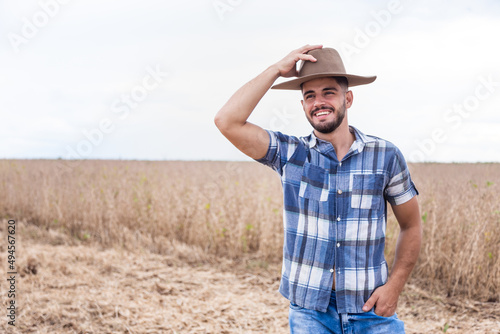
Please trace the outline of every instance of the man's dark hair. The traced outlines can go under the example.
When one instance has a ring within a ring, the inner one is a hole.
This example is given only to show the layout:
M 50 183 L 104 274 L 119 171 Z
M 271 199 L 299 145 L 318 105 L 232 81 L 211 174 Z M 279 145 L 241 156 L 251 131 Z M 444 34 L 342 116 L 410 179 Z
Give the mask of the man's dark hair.
M 340 77 L 333 77 L 342 88 L 345 91 L 343 92 L 347 92 L 348 88 L 348 81 L 346 77 L 338 76 Z

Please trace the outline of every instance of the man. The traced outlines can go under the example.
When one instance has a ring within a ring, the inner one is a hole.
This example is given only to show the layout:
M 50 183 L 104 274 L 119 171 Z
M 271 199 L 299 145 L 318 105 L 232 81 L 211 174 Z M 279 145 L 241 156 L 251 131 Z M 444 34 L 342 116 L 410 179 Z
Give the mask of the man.
M 418 193 L 412 181 L 405 161 L 400 151 L 392 144 L 382 139 L 366 135 L 348 124 L 347 113 L 353 102 L 353 93 L 347 87 L 374 82 L 376 78 L 347 74 L 339 54 L 333 49 L 307 45 L 294 51 L 239 89 L 216 115 L 215 122 L 221 133 L 240 150 L 252 158 L 271 167 L 281 175 L 284 197 L 284 242 L 282 276 L 279 292 L 290 301 L 289 320 L 291 333 L 404 333 L 404 324 L 395 314 L 398 298 L 417 260 L 421 242 L 421 230 L 419 209 L 416 197 Z M 277 89 L 300 89 L 304 98 L 301 102 L 306 117 L 314 129 L 310 136 L 299 138 L 265 130 L 246 121 L 258 102 L 280 76 L 297 78 L 271 87 Z M 390 276 L 384 257 L 385 234 L 387 210 L 386 201 L 390 203 L 401 229 L 397 243 L 395 259 Z M 300 59 L 303 64 L 297 73 L 296 64 Z

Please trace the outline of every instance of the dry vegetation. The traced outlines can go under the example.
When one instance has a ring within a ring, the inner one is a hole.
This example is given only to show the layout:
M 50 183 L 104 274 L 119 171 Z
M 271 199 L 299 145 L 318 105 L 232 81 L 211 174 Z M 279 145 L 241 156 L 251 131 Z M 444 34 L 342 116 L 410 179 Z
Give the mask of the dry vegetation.
M 15 218 L 22 227 L 21 262 L 23 273 L 20 296 L 22 332 L 126 333 L 197 332 L 286 332 L 286 302 L 276 292 L 280 270 L 282 235 L 282 202 L 279 178 L 273 171 L 256 163 L 201 162 L 67 161 L 23 161 L 1 160 L 0 165 L 0 215 L 6 219 Z M 449 325 L 447 333 L 498 332 L 500 286 L 500 166 L 496 164 L 411 164 L 412 176 L 419 190 L 424 230 L 424 241 L 420 259 L 402 297 L 399 313 L 412 333 L 442 331 L 446 321 Z M 392 261 L 398 230 L 395 218 L 389 215 L 386 259 Z M 0 259 L 5 264 L 5 247 L 2 241 Z M 1 237 L 5 241 L 5 221 Z

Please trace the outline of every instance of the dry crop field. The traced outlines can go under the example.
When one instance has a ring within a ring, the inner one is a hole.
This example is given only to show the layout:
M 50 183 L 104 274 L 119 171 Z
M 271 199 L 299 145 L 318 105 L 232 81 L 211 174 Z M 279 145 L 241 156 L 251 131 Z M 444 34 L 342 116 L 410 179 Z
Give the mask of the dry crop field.
M 5 314 L 0 321 L 1 332 L 27 333 L 287 333 L 287 302 L 278 293 L 282 240 L 282 202 L 280 181 L 275 171 L 254 162 L 188 162 L 0 160 L 0 238 L 1 303 L 4 315 L 7 307 L 7 220 L 16 220 L 16 301 L 18 308 L 15 328 L 9 326 Z M 500 164 L 414 164 L 409 167 L 418 190 L 424 231 L 423 246 L 419 260 L 400 300 L 398 314 L 405 321 L 408 333 L 500 333 Z M 386 257 L 391 263 L 398 232 L 397 223 L 390 212 L 388 219 Z

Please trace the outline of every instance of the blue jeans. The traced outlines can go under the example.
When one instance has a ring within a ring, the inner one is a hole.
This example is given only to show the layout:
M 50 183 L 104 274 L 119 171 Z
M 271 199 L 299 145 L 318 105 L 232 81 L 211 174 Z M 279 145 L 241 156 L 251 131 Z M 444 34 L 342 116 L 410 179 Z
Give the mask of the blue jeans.
M 320 334 L 327 333 L 352 334 L 365 333 L 374 334 L 381 333 L 385 334 L 404 333 L 404 323 L 398 318 L 396 314 L 390 317 L 384 317 L 376 315 L 373 308 L 370 312 L 351 314 L 338 314 L 336 306 L 336 296 L 333 290 L 329 305 L 326 313 L 302 308 L 294 304 L 290 303 L 289 316 L 290 332 L 293 334 Z

